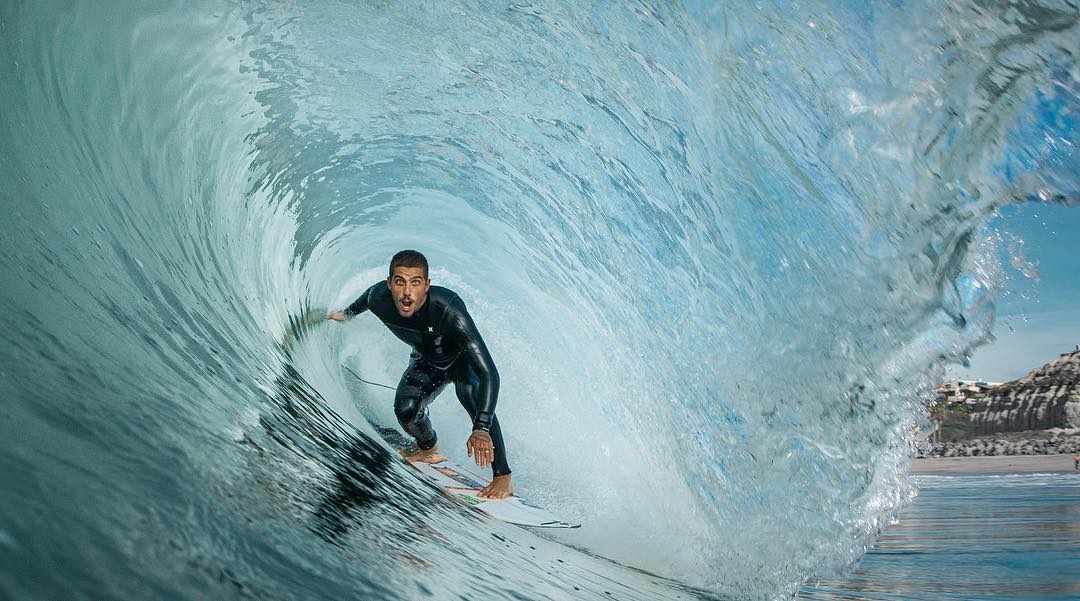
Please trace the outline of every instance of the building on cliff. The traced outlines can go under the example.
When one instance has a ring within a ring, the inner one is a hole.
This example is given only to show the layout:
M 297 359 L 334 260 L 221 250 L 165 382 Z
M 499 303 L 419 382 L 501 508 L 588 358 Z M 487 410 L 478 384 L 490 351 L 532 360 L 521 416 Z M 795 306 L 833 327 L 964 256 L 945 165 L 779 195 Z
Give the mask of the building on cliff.
M 993 382 L 965 380 L 952 380 L 939 385 L 937 392 L 937 402 L 943 402 L 949 405 L 959 404 L 976 405 L 991 391 L 1001 383 Z

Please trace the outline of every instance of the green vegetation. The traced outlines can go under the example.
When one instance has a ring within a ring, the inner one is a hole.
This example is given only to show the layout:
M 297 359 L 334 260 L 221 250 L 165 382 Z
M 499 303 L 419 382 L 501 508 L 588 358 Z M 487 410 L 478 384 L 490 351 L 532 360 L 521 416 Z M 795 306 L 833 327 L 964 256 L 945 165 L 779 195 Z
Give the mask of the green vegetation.
M 937 425 L 937 438 L 943 442 L 957 442 L 968 439 L 971 435 L 970 415 L 978 411 L 978 406 L 964 403 L 951 403 L 937 402 L 930 407 L 930 417 Z
M 930 410 L 931 417 L 936 421 L 955 415 L 968 416 L 978 411 L 977 405 L 970 405 L 966 403 L 950 403 L 938 402 L 931 405 Z

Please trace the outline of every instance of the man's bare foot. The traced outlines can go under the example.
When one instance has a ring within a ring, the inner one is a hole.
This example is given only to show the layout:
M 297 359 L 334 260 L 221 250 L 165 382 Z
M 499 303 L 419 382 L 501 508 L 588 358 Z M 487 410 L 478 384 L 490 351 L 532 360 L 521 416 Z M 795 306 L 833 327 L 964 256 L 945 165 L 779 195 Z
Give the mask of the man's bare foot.
M 437 463 L 448 459 L 437 452 L 437 446 L 427 450 L 424 450 L 415 445 L 410 447 L 399 451 L 403 458 L 407 461 L 416 461 L 426 463 Z
M 512 496 L 514 492 L 511 480 L 513 475 L 510 474 L 500 476 L 496 476 L 488 486 L 479 491 L 477 496 L 481 498 L 492 499 L 503 499 Z

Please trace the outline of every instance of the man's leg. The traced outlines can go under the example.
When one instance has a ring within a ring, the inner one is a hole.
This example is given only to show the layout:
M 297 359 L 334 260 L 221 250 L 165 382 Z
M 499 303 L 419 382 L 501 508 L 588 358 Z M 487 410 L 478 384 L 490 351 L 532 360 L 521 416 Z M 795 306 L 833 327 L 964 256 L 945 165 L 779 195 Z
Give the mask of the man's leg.
M 475 419 L 476 407 L 476 396 L 479 385 L 479 377 L 463 357 L 456 361 L 450 370 L 455 387 L 456 396 L 469 415 L 471 419 Z M 493 475 L 497 477 L 511 473 L 507 460 L 505 447 L 497 417 L 493 415 L 489 433 L 494 445 L 494 458 L 492 463 Z
M 414 353 L 407 368 L 403 374 L 397 388 L 394 407 L 395 413 L 403 429 L 414 437 L 420 449 L 425 450 L 433 449 L 437 442 L 437 436 L 428 417 L 427 407 L 448 382 L 446 372 L 437 368 Z

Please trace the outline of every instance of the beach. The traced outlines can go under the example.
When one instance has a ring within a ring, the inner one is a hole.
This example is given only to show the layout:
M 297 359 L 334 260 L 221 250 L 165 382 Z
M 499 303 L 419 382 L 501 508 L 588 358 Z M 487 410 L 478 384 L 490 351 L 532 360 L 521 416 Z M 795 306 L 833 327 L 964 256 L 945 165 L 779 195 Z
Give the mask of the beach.
M 909 473 L 926 475 L 931 474 L 946 475 L 1018 474 L 1035 473 L 1075 473 L 1080 476 L 1080 471 L 1075 471 L 1072 455 L 1057 454 L 1050 455 L 975 456 L 967 457 L 932 457 L 915 459 L 909 467 Z

